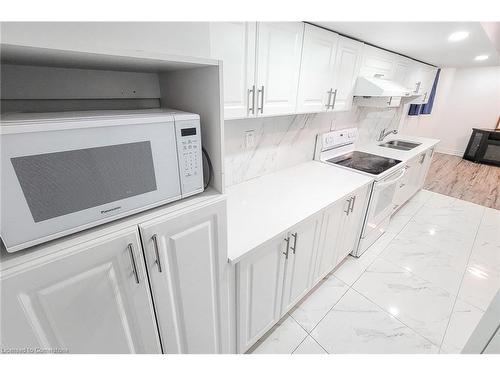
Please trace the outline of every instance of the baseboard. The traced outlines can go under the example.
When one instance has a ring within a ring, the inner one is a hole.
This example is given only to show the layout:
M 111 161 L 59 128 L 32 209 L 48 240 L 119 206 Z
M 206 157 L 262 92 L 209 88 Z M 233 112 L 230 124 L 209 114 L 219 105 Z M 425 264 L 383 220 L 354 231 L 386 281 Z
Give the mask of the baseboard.
M 445 148 L 437 146 L 439 147 L 436 148 L 436 152 L 452 155 L 458 156 L 462 157 L 465 151 L 466 150 L 458 150 L 449 148 Z

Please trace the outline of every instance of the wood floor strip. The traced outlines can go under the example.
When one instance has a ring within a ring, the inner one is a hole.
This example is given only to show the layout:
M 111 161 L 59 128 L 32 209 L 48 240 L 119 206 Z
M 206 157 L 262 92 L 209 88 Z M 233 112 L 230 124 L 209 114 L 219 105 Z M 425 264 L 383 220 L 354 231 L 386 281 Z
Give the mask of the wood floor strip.
M 438 153 L 435 152 L 431 165 L 424 187 L 426 189 L 438 193 L 469 201 L 484 206 L 500 210 L 500 167 L 474 163 L 463 159 L 457 156 Z

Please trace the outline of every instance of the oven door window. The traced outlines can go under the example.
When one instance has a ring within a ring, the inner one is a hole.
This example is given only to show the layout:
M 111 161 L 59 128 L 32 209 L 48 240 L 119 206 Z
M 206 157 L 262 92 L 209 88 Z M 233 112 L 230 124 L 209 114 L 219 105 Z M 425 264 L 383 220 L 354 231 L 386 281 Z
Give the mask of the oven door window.
M 373 213 L 374 218 L 381 220 L 385 219 L 392 211 L 392 202 L 397 184 L 395 183 L 387 186 L 378 191 L 377 194 L 376 204 Z
M 150 141 L 138 142 L 42 154 L 11 158 L 12 164 L 35 223 L 75 212 L 157 190 L 154 166 Z

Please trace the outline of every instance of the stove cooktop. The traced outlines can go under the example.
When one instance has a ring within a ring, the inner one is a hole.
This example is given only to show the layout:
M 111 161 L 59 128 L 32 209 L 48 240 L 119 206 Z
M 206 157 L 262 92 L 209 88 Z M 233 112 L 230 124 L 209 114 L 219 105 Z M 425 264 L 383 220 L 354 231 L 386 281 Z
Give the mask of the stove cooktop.
M 398 164 L 402 162 L 396 159 L 388 158 L 358 151 L 353 151 L 346 154 L 326 160 L 327 162 L 347 167 L 368 173 L 374 175 L 378 175 Z

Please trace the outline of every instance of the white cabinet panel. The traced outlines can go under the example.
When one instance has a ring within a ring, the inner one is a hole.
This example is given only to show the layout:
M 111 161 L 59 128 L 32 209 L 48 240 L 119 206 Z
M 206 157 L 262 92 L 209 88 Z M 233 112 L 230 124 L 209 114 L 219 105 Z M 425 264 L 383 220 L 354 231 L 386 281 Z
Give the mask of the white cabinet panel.
M 256 22 L 214 22 L 210 24 L 211 57 L 215 59 L 223 60 L 223 78 L 224 115 L 225 119 L 246 117 L 255 115 L 255 94 L 254 89 L 255 81 Z
M 236 266 L 237 288 L 237 296 L 238 352 L 242 353 L 249 349 L 257 340 L 279 320 L 281 311 L 281 302 L 282 296 L 286 246 L 284 237 L 279 237 L 265 244 L 251 256 L 240 261 Z
M 414 89 L 414 93 L 420 96 L 411 102 L 413 104 L 425 104 L 428 102 L 434 81 L 437 72 L 437 68 L 424 64 L 418 62 L 414 62 L 409 77 L 408 84 L 409 88 Z
M 348 204 L 348 200 L 342 199 L 324 211 L 321 232 L 316 261 L 315 270 L 314 283 L 318 282 L 334 269 L 337 261 L 340 242 L 343 234 L 343 228 L 346 215 L 346 211 Z
M 393 77 L 396 58 L 396 55 L 378 48 L 367 45 L 364 45 L 363 59 L 360 71 L 360 76 L 372 77 L 375 75 L 381 75 L 385 79 L 392 79 Z
M 228 317 L 224 317 L 226 302 L 226 290 L 225 274 L 227 262 L 226 227 L 226 210 L 224 200 L 172 217 L 159 218 L 140 225 L 141 234 L 144 244 L 146 262 L 150 278 L 153 297 L 155 304 L 164 353 L 218 353 L 227 352 L 227 337 Z
M 334 90 L 336 90 L 334 99 L 333 110 L 336 111 L 347 111 L 352 107 L 353 93 L 355 83 L 359 73 L 363 49 L 363 43 L 347 38 L 340 36 L 338 41 L 337 50 L 337 54 L 335 64 L 335 69 Z
M 273 115 L 294 113 L 296 109 L 296 104 L 301 58 L 301 52 L 304 24 L 299 22 L 264 22 L 258 23 L 257 30 L 257 109 L 258 115 Z
M 302 55 L 297 103 L 297 112 L 321 112 L 330 109 L 333 97 L 336 51 L 338 36 L 337 34 L 327 30 L 307 24 L 305 24 L 304 39 L 302 50 Z
M 138 232 L 134 227 L 39 258 L 3 273 L 1 281 L 2 287 L 2 303 L 1 320 L 2 330 L 1 347 L 24 348 L 67 349 L 71 353 L 160 353 L 160 347 L 155 319 L 145 267 L 141 251 Z
M 434 148 L 431 148 L 427 150 L 419 160 L 420 165 L 420 169 L 417 189 L 422 189 L 425 183 L 426 177 L 430 168 L 431 163 L 434 152 Z
M 371 185 L 367 185 L 357 190 L 351 195 L 351 202 L 348 215 L 343 228 L 343 237 L 338 253 L 336 264 L 339 264 L 345 257 L 356 249 L 358 245 L 367 209 L 367 207 Z
M 412 63 L 411 60 L 400 57 L 395 62 L 393 79 L 400 84 L 405 87 L 407 87 L 413 90 L 414 86 L 409 83 L 410 76 L 412 67 Z
M 288 256 L 286 264 L 285 279 L 283 292 L 282 315 L 294 306 L 309 290 L 312 286 L 312 282 L 314 267 L 314 257 L 316 254 L 322 215 L 315 215 L 314 217 L 305 221 L 294 228 L 289 233 L 287 250 Z

